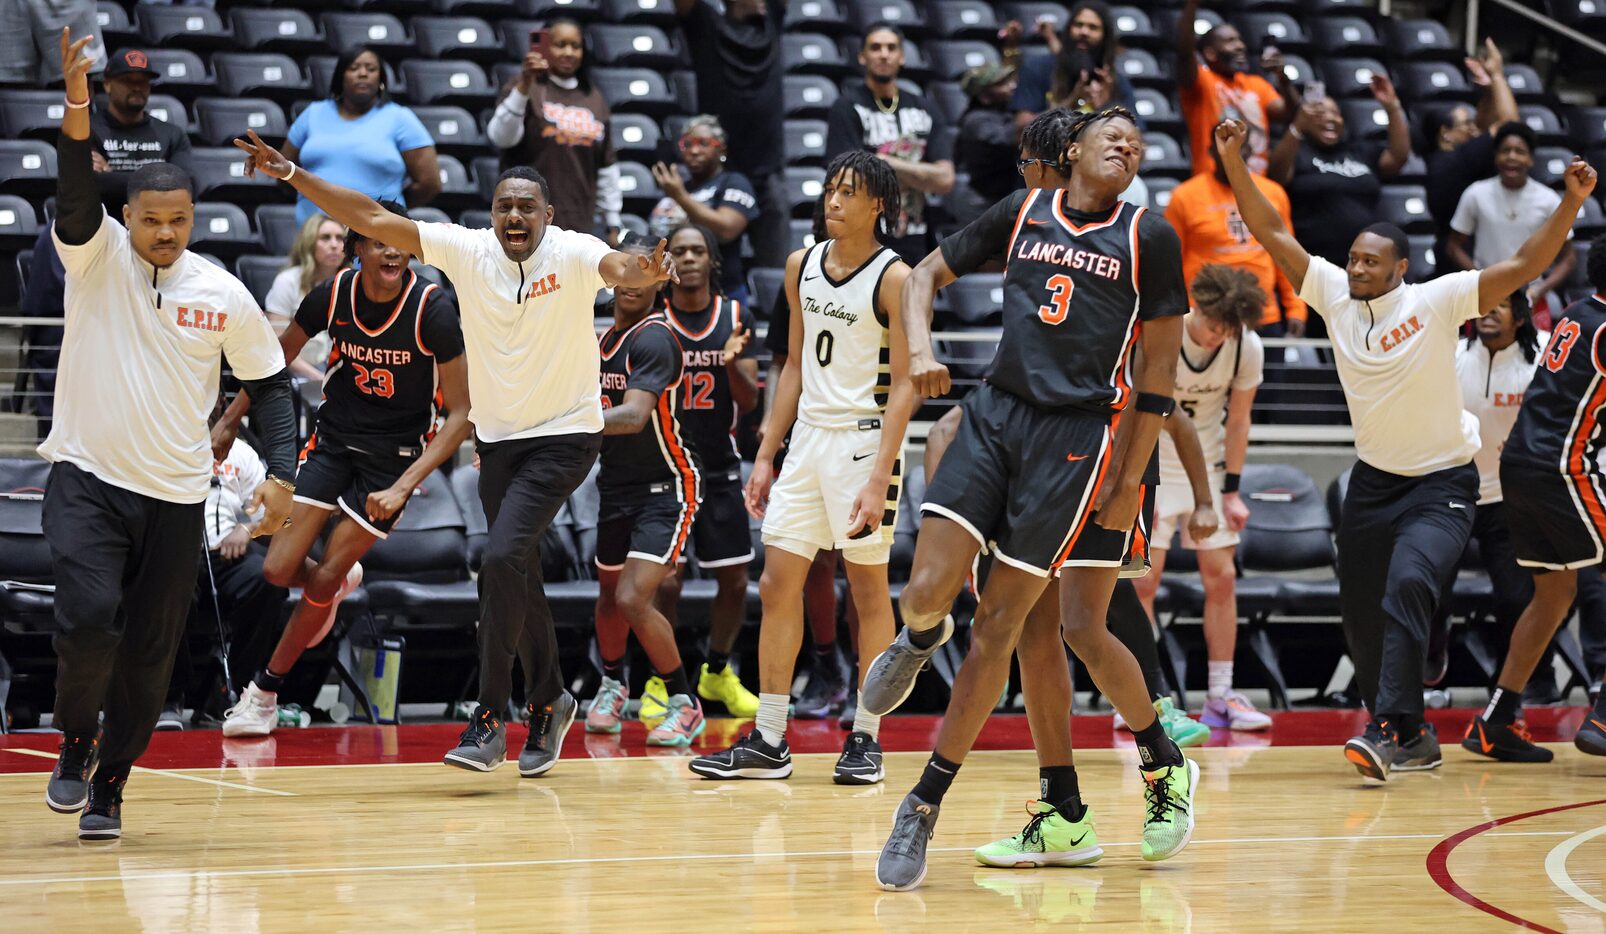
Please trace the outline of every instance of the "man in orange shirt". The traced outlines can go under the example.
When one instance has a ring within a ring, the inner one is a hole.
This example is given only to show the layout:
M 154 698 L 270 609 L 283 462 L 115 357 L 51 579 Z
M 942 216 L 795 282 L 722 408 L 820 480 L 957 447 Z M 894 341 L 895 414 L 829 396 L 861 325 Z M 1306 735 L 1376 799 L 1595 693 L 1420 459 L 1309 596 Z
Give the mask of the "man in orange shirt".
M 1194 173 L 1207 174 L 1214 170 L 1209 155 L 1213 128 L 1224 119 L 1242 120 L 1248 127 L 1244 156 L 1252 174 L 1265 175 L 1271 122 L 1286 123 L 1298 106 L 1298 96 L 1284 69 L 1281 53 L 1269 45 L 1262 51 L 1261 67 L 1272 80 L 1248 73 L 1249 61 L 1246 43 L 1236 28 L 1224 23 L 1208 31 L 1196 44 L 1195 26 L 1198 0 L 1187 0 L 1177 19 L 1177 59 L 1175 75 L 1180 94 L 1180 104 L 1189 129 Z
M 1200 172 L 1176 187 L 1164 214 L 1181 241 L 1184 278 L 1190 284 L 1203 266 L 1213 263 L 1242 267 L 1254 273 L 1268 300 L 1258 328 L 1262 336 L 1304 336 L 1308 308 L 1261 244 L 1252 237 L 1240 215 L 1212 140 L 1204 155 L 1212 171 Z M 1252 175 L 1257 186 L 1275 208 L 1291 232 L 1292 228 L 1289 197 L 1281 186 L 1262 175 Z

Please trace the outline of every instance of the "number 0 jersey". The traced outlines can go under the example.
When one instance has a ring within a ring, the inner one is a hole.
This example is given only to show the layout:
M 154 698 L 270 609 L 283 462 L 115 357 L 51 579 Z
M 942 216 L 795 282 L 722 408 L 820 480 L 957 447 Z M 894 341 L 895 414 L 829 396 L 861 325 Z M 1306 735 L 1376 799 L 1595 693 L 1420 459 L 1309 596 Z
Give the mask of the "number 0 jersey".
M 699 311 L 679 310 L 666 303 L 664 312 L 683 349 L 684 371 L 680 392 L 678 416 L 689 442 L 699 456 L 703 470 L 711 474 L 730 471 L 739 467 L 740 461 L 735 439 L 738 414 L 731 390 L 730 377 L 723 361 L 724 347 L 738 326 L 750 335 L 748 347 L 741 356 L 748 359 L 756 356 L 756 343 L 751 338 L 755 322 L 752 314 L 742 303 L 723 296 L 715 296 L 710 306 Z
M 1606 500 L 1601 494 L 1597 461 L 1602 413 L 1606 406 L 1606 296 L 1597 295 L 1570 305 L 1553 325 L 1550 340 L 1541 355 L 1500 459 L 1502 465 L 1513 465 L 1557 472 L 1587 483 L 1597 505 Z
M 887 321 L 875 301 L 887 269 L 900 258 L 892 249 L 883 246 L 843 280 L 833 279 L 825 268 L 825 260 L 835 241 L 828 240 L 809 248 L 800 267 L 798 288 L 802 323 L 802 388 L 797 420 L 812 427 L 857 429 L 862 421 L 879 418 L 884 412 L 891 385 Z
M 417 456 L 436 430 L 441 399 L 435 364 L 452 361 L 464 352 L 456 307 L 441 290 L 420 280 L 410 270 L 396 300 L 383 303 L 370 300 L 361 285 L 359 272 L 346 268 L 329 281 L 313 288 L 300 305 L 294 320 L 309 337 L 328 330 L 331 342 L 316 430 L 319 436 L 365 453 Z

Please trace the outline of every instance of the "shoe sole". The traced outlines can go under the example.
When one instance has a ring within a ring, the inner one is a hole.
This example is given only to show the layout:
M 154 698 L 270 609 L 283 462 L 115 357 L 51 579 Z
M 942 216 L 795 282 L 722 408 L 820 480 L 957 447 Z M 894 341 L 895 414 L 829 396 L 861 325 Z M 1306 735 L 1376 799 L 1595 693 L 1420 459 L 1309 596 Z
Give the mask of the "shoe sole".
M 884 781 L 884 769 L 878 769 L 872 773 L 847 773 L 838 771 L 833 773 L 833 783 L 840 785 L 872 785 Z
M 1013 857 L 995 858 L 985 857 L 979 852 L 974 855 L 979 864 L 994 868 L 1018 869 L 1054 867 L 1073 867 L 1091 865 L 1102 858 L 1103 852 L 1101 847 L 1095 846 L 1078 850 L 1053 853 L 1031 854 L 1019 854 Z
M 1406 772 L 1427 771 L 1439 768 L 1443 765 L 1442 756 L 1426 763 L 1415 761 L 1403 763 L 1397 762 L 1391 765 L 1390 772 Z
M 1185 831 L 1180 841 L 1169 850 L 1163 853 L 1152 855 L 1144 854 L 1142 859 L 1152 862 L 1162 861 L 1174 857 L 1187 847 L 1195 827 L 1195 818 L 1199 772 L 1198 764 L 1190 759 L 1185 759 L 1189 770 L 1190 792 L 1190 800 Z
M 578 717 L 578 706 L 576 706 L 559 731 L 554 756 L 549 762 L 542 766 L 527 770 L 521 766 L 518 769 L 520 777 L 529 778 L 537 777 L 551 770 L 561 758 L 563 742 Z
M 74 814 L 79 813 L 87 806 L 87 784 L 84 798 L 74 804 L 61 804 L 51 798 L 48 788 L 45 794 L 45 801 L 50 810 L 63 814 Z
M 175 732 L 184 730 L 183 722 L 158 722 L 153 729 L 156 732 Z
M 1345 758 L 1353 764 L 1366 782 L 1379 784 L 1386 783 L 1388 779 L 1389 766 L 1376 756 L 1373 750 L 1368 746 L 1351 741 L 1344 746 Z
M 224 738 L 259 738 L 271 735 L 273 729 L 271 725 L 264 729 L 260 729 L 255 725 L 244 727 L 237 726 L 232 727 L 226 722 L 222 728 L 222 734 Z
M 1542 757 L 1527 753 L 1515 753 L 1496 746 L 1485 753 L 1477 741 L 1462 741 L 1462 748 L 1482 758 L 1511 763 L 1526 764 L 1544 764 L 1553 761 L 1553 755 L 1547 750 L 1539 749 L 1546 754 Z
M 99 830 L 94 830 L 90 831 L 80 830 L 77 837 L 82 841 L 104 841 L 120 839 L 121 833 L 120 827 L 115 829 Z
M 1201 716 L 1199 722 L 1212 729 L 1224 729 L 1237 732 L 1261 732 L 1271 729 L 1273 723 L 1269 720 L 1261 724 L 1251 725 L 1235 724 L 1230 720 L 1223 721 L 1217 718 L 1209 718 Z
M 688 735 L 676 735 L 670 741 L 660 740 L 654 740 L 650 735 L 646 740 L 646 745 L 662 748 L 680 748 L 689 747 L 693 741 L 703 733 L 706 728 L 706 720 L 700 722 L 695 730 Z
M 491 772 L 507 762 L 505 754 L 497 760 L 491 763 L 487 763 L 450 752 L 443 757 L 443 764 L 467 770 L 481 772 Z
M 920 674 L 929 666 L 931 659 L 939 649 L 951 639 L 956 629 L 950 618 L 946 618 L 940 625 L 947 628 L 944 637 L 931 647 L 928 654 L 902 691 L 896 702 L 886 705 L 884 710 L 877 710 L 865 702 L 864 687 L 861 685 L 859 707 L 879 717 L 889 715 L 904 703 L 912 692 Z M 873 672 L 875 667 L 890 649 L 878 654 L 872 661 L 869 670 Z M 865 687 L 871 682 L 866 677 Z
M 1589 755 L 1598 756 L 1606 756 L 1606 737 L 1592 732 L 1588 733 L 1581 732 L 1575 735 L 1574 744 L 1579 751 Z
M 705 778 L 717 779 L 779 780 L 789 778 L 793 772 L 790 762 L 778 769 L 745 768 L 725 770 L 715 766 L 705 766 L 694 762 L 689 764 L 690 771 Z
M 705 693 L 699 688 L 697 694 L 703 701 L 719 704 L 725 708 L 730 717 L 738 719 L 752 719 L 756 717 L 758 707 L 754 706 L 749 713 L 742 709 L 732 707 L 730 703 L 723 698 Z
M 878 871 L 877 878 L 877 883 L 883 890 L 898 892 L 909 891 L 918 887 L 926 877 L 929 867 L 923 863 L 919 875 L 911 882 L 901 885 L 888 883 L 882 880 Z
M 603 726 L 594 726 L 588 720 L 584 727 L 586 734 L 599 735 L 614 735 L 619 734 L 622 730 L 622 723 L 616 723 L 610 728 Z

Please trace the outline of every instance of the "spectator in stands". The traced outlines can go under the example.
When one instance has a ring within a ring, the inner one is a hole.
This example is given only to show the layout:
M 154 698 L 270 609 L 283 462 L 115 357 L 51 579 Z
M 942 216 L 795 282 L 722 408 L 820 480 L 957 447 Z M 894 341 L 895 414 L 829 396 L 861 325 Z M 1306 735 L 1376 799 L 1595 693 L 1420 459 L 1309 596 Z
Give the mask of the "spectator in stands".
M 1494 175 L 1494 142 L 1489 133 L 1502 124 L 1519 119 L 1519 110 L 1503 70 L 1503 56 L 1492 39 L 1486 39 L 1483 59 L 1467 57 L 1465 63 L 1473 81 L 1484 89 L 1477 108 L 1464 104 L 1429 110 L 1423 118 L 1423 129 L 1430 149 L 1426 155 L 1428 207 L 1438 227 L 1438 255 L 1444 256 L 1452 216 L 1465 189 L 1474 182 Z
M 1248 49 L 1239 31 L 1229 23 L 1216 26 L 1196 40 L 1195 27 L 1198 0 L 1186 0 L 1176 22 L 1176 79 L 1180 94 L 1180 105 L 1189 128 L 1194 174 L 1212 172 L 1211 137 L 1216 125 L 1226 119 L 1243 120 L 1250 130 L 1246 159 L 1252 173 L 1265 175 L 1272 123 L 1284 123 L 1299 105 L 1298 96 L 1284 69 L 1281 53 L 1270 45 L 1261 50 L 1260 66 L 1270 79 L 1249 73 Z
M 1062 37 L 1053 35 L 1051 25 L 1046 33 L 1052 40 L 1049 50 L 1026 56 L 1020 67 L 1020 79 L 1012 101 L 1018 126 L 1023 127 L 1041 112 L 1058 107 L 1073 110 L 1093 111 L 1114 103 L 1132 109 L 1135 96 L 1130 80 L 1116 69 L 1115 60 L 1118 49 L 1115 23 L 1104 0 L 1080 0 L 1073 6 Z M 1040 34 L 1046 21 L 1040 20 L 1038 26 Z
M 64 27 L 70 27 L 75 37 L 93 36 L 85 51 L 92 61 L 90 75 L 103 73 L 106 57 L 94 0 L 0 0 L 0 82 L 50 84 L 60 80 L 62 68 L 59 40 Z
M 1256 329 L 1260 335 L 1300 337 L 1305 333 L 1308 309 L 1262 245 L 1251 236 L 1240 215 L 1213 139 L 1210 152 L 1215 172 L 1196 175 L 1174 188 L 1165 216 L 1176 231 L 1181 244 L 1185 280 L 1191 284 L 1205 265 L 1219 263 L 1252 271 L 1267 300 Z M 1293 230 L 1289 198 L 1281 185 L 1263 176 L 1254 175 L 1255 184 L 1275 208 L 1286 226 Z
M 142 166 L 158 162 L 169 162 L 189 171 L 191 150 L 188 134 L 183 128 L 149 115 L 146 109 L 157 72 L 150 66 L 148 56 L 140 49 L 124 49 L 114 54 L 103 73 L 106 107 L 91 114 L 92 161 L 101 187 L 103 200 L 114 213 L 126 200 L 127 175 Z
M 554 223 L 565 229 L 592 232 L 595 214 L 601 213 L 609 242 L 617 242 L 622 204 L 618 170 L 609 127 L 612 113 L 607 102 L 591 81 L 581 24 L 569 19 L 556 19 L 547 26 L 545 51 L 533 44 L 525 57 L 520 75 L 506 86 L 486 128 L 488 138 L 500 149 L 500 170 L 519 165 L 530 166 L 547 178 L 553 189 Z
M 824 159 L 829 162 L 844 152 L 859 148 L 875 153 L 894 168 L 902 193 L 902 214 L 892 225 L 892 237 L 885 242 L 912 266 L 930 252 L 930 232 L 925 212 L 927 195 L 947 195 L 953 188 L 956 178 L 952 156 L 953 143 L 940 112 L 920 94 L 899 89 L 898 78 L 905 62 L 902 33 L 891 24 L 875 23 L 866 30 L 858 60 L 864 71 L 864 81 L 848 87 L 832 106 L 829 116 L 829 129 Z
M 60 319 L 64 317 L 65 270 L 55 248 L 50 228 L 48 224 L 40 232 L 33 248 L 26 288 L 21 296 L 20 315 L 27 317 Z M 30 328 L 27 334 L 27 352 L 25 364 L 32 384 L 31 396 L 36 422 L 37 439 L 42 442 L 49 434 L 54 412 L 54 392 L 57 374 L 56 370 L 64 332 L 60 325 L 41 325 Z
M 311 103 L 292 124 L 282 151 L 286 158 L 339 185 L 357 190 L 379 200 L 404 201 L 410 206 L 427 205 L 441 190 L 438 158 L 432 137 L 413 111 L 391 101 L 386 87 L 384 63 L 379 54 L 369 47 L 354 47 L 343 52 L 337 61 L 327 99 Z M 304 222 L 317 208 L 302 195 L 297 202 L 297 222 Z
M 714 115 L 726 126 L 743 128 L 728 148 L 731 168 L 747 177 L 756 192 L 760 215 L 751 235 L 756 265 L 783 268 L 789 248 L 788 207 L 783 186 L 784 96 L 783 92 L 782 27 L 786 12 L 785 0 L 725 0 L 723 16 L 711 0 L 675 0 L 696 78 L 698 111 Z
M 967 178 L 965 184 L 958 184 L 947 200 L 947 208 L 957 224 L 966 225 L 978 217 L 985 209 L 1006 196 L 1018 186 L 1019 177 L 1014 168 L 1019 133 L 1011 109 L 1017 83 L 1015 69 L 1002 65 L 984 65 L 967 71 L 959 83 L 971 102 L 960 120 L 955 152 L 956 165 Z
M 264 309 L 277 334 L 282 336 L 293 320 L 302 301 L 313 288 L 333 277 L 345 263 L 346 228 L 321 213 L 315 213 L 303 223 L 290 250 L 286 267 L 275 278 L 264 301 Z M 290 366 L 293 375 L 321 381 L 330 345 L 327 335 L 321 334 L 309 340 Z
M 727 168 L 727 137 L 718 117 L 706 114 L 693 117 L 687 124 L 678 142 L 682 165 L 672 166 L 662 162 L 653 164 L 652 175 L 665 196 L 653 210 L 648 224 L 654 238 L 667 238 L 670 231 L 688 222 L 711 230 L 718 239 L 723 259 L 720 288 L 726 296 L 746 304 L 749 294 L 741 259 L 742 236 L 760 216 L 759 202 L 751 181 L 741 173 Z
M 1475 182 L 1464 190 L 1451 221 L 1447 252 L 1450 259 L 1459 269 L 1484 269 L 1511 256 L 1542 225 L 1561 202 L 1561 195 L 1530 177 L 1536 138 L 1530 127 L 1515 121 L 1501 125 L 1492 135 L 1496 176 Z M 1548 297 L 1571 277 L 1578 260 L 1569 240 L 1546 273 L 1527 288 L 1527 299 L 1532 306 L 1535 326 L 1548 330 L 1553 306 Z
M 1303 102 L 1291 126 L 1270 156 L 1268 176 L 1286 187 L 1292 209 L 1293 227 L 1306 251 L 1344 268 L 1355 236 L 1377 220 L 1382 181 L 1399 175 L 1410 155 L 1408 122 L 1392 83 L 1386 75 L 1373 75 L 1371 92 L 1388 114 L 1388 144 L 1356 142 L 1348 138 L 1342 110 L 1330 96 Z

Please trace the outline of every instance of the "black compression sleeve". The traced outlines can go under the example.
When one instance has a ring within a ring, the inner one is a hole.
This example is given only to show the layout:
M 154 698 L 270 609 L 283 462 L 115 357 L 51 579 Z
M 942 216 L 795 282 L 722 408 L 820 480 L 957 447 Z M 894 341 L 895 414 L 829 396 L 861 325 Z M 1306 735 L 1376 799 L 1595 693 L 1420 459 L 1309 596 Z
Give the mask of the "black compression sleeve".
M 297 457 L 297 430 L 291 395 L 292 389 L 289 371 L 286 367 L 274 375 L 258 380 L 241 380 L 242 385 L 251 398 L 253 420 L 258 427 L 258 434 L 267 449 L 267 473 L 289 481 L 294 477 Z
M 92 166 L 92 144 L 90 140 L 74 140 L 61 133 L 57 139 L 58 172 L 56 234 L 64 244 L 76 246 L 87 244 L 100 227 L 104 213 L 100 200 L 100 192 Z

